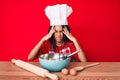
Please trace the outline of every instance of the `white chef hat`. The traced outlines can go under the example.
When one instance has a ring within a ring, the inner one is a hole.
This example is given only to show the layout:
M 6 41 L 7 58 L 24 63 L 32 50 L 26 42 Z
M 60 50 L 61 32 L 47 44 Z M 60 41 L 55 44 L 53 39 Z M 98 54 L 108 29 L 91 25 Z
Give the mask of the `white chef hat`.
M 45 13 L 48 18 L 50 21 L 50 25 L 68 25 L 67 17 L 69 17 L 72 12 L 72 8 L 66 4 L 56 4 L 58 5 L 48 6 L 45 8 Z

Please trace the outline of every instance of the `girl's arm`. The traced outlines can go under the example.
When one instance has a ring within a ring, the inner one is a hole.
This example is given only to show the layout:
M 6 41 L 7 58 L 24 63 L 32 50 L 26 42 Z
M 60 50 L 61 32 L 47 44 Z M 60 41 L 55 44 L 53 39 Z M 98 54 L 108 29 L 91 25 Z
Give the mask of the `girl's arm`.
M 80 47 L 80 46 L 76 39 L 73 41 L 73 42 L 75 46 L 76 50 L 80 50 L 80 53 L 79 51 L 78 56 L 81 61 L 82 62 L 86 62 L 87 60 L 85 54 Z
M 36 56 L 39 51 L 41 46 L 44 42 L 50 38 L 51 38 L 51 37 L 55 31 L 55 30 L 53 25 L 49 33 L 41 39 L 37 45 L 33 48 L 28 56 L 28 60 L 33 60 Z
M 78 54 L 79 58 L 82 62 L 86 62 L 87 60 L 85 56 L 85 54 L 80 47 L 80 46 L 76 38 L 70 33 L 69 32 L 65 26 L 63 33 L 74 43 L 76 50 L 80 50 L 80 52 Z
M 46 40 L 42 39 L 41 39 L 39 43 L 32 49 L 28 56 L 28 60 L 33 60 L 36 56 L 39 51 L 41 46 L 44 42 Z

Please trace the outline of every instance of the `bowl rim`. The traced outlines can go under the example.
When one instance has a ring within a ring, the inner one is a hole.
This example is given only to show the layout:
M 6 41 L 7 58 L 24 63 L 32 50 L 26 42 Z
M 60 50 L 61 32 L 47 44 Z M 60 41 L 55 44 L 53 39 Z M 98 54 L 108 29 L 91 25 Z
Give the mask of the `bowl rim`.
M 40 58 L 38 59 L 47 60 L 49 59 L 45 59 L 40 56 L 42 56 L 48 54 L 61 54 L 59 53 L 44 53 L 46 54 L 42 54 L 38 57 Z M 70 57 L 65 58 L 67 59 L 58 59 L 60 58 L 53 60 L 50 61 L 60 60 L 63 60 L 70 59 Z M 67 54 L 63 54 L 61 55 L 68 56 L 68 54 Z
M 39 56 L 39 60 L 50 61 L 61 61 L 62 60 L 63 61 L 67 59 L 71 60 L 70 59 L 68 56 L 66 59 L 55 59 L 53 60 L 49 59 L 51 60 L 40 58 Z

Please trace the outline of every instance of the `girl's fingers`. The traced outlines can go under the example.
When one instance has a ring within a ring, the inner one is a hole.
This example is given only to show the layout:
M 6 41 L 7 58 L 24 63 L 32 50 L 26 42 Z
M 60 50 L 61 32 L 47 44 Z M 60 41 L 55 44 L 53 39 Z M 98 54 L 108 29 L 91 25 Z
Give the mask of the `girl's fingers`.
M 52 28 L 51 27 L 50 33 L 54 33 L 55 31 L 55 27 L 53 25 Z
M 62 29 L 66 32 L 67 32 L 67 28 L 65 27 Z
M 68 30 L 66 27 L 64 29 L 63 27 L 63 32 L 67 37 L 68 38 L 72 41 L 74 41 L 75 38 L 74 37 Z
M 54 26 L 52 26 L 51 30 L 55 29 L 54 28 Z
M 70 33 L 66 27 L 62 29 L 64 30 L 63 31 L 66 36 L 70 34 Z

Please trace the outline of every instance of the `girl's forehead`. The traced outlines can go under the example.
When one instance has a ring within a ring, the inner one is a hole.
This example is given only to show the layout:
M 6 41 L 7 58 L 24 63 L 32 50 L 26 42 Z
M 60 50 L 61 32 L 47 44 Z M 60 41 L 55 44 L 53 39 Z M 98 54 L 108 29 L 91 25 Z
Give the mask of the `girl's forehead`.
M 55 29 L 62 29 L 62 26 L 55 26 Z
M 60 25 L 55 25 L 55 27 L 63 27 Z

